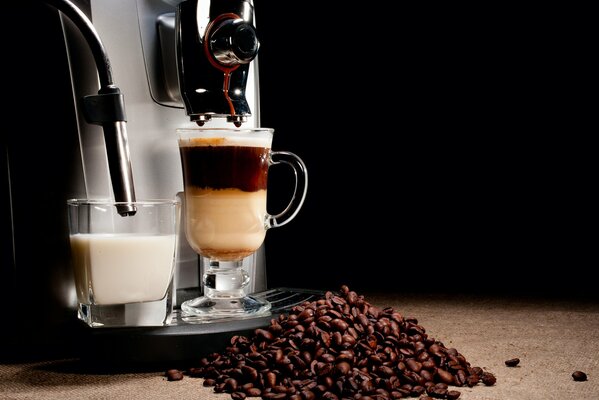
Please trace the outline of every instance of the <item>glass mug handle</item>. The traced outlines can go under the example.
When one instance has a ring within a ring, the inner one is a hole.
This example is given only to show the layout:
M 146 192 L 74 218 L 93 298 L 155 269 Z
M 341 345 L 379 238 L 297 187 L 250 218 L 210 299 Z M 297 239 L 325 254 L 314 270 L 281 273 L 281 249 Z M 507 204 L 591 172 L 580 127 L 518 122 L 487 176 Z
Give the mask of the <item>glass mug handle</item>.
M 306 167 L 304 163 L 298 156 L 293 153 L 285 151 L 270 151 L 269 167 L 274 165 L 285 164 L 290 166 L 294 172 L 295 180 L 295 184 L 292 198 L 284 210 L 276 215 L 271 215 L 267 213 L 265 223 L 267 229 L 279 227 L 284 225 L 291 221 L 298 213 L 304 202 L 307 190 L 308 180 L 308 176 Z

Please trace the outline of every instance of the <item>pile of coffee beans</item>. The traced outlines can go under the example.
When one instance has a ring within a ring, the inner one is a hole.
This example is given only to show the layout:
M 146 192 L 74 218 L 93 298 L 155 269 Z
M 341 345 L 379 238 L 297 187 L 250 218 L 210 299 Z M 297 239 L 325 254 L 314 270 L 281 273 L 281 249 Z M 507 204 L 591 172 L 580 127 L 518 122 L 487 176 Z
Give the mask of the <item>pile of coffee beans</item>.
M 338 294 L 327 292 L 322 299 L 297 305 L 290 312 L 272 320 L 267 328 L 255 330 L 251 337 L 234 336 L 223 354 L 215 353 L 200 360 L 199 365 L 185 371 L 188 376 L 204 378 L 204 386 L 213 386 L 216 393 L 227 392 L 234 400 L 260 396 L 264 399 L 310 400 L 317 399 L 344 399 L 379 400 L 418 397 L 422 400 L 437 399 L 458 399 L 461 393 L 449 386 L 474 386 L 478 384 L 493 385 L 497 381 L 494 375 L 470 364 L 455 348 L 448 348 L 441 342 L 429 336 L 415 318 L 405 317 L 391 307 L 380 309 L 367 302 L 364 298 L 344 285 Z

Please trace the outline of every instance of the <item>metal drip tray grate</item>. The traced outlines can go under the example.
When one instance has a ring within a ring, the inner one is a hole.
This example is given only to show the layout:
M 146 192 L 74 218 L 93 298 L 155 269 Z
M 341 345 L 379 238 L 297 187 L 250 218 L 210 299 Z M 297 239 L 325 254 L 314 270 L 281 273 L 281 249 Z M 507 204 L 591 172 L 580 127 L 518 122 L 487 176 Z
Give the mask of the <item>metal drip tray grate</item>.
M 81 356 L 82 360 L 92 362 L 97 366 L 102 365 L 108 366 L 120 364 L 120 368 L 127 367 L 141 367 L 145 369 L 159 369 L 192 365 L 203 356 L 215 352 L 223 351 L 233 335 L 250 335 L 256 328 L 268 326 L 271 319 L 289 311 L 293 307 L 307 301 L 313 301 L 323 297 L 325 292 L 313 290 L 290 288 L 275 288 L 251 295 L 269 300 L 272 305 L 270 313 L 256 317 L 240 319 L 224 318 L 207 322 L 187 322 L 182 319 L 179 310 L 175 310 L 171 324 L 165 327 L 113 328 L 94 328 L 84 327 L 83 331 L 85 352 Z

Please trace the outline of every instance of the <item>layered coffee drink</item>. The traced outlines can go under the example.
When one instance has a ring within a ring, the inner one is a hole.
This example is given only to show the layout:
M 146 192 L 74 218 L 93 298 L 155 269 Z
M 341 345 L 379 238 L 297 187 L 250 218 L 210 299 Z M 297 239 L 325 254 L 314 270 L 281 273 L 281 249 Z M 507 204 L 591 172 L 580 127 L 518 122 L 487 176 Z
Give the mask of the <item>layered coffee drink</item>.
M 252 254 L 260 247 L 264 240 L 266 232 L 266 198 L 270 148 L 272 139 L 270 135 L 246 137 L 241 135 L 237 137 L 198 137 L 179 140 L 185 190 L 186 224 L 186 234 L 188 241 L 194 250 L 203 256 L 222 261 L 236 261 Z

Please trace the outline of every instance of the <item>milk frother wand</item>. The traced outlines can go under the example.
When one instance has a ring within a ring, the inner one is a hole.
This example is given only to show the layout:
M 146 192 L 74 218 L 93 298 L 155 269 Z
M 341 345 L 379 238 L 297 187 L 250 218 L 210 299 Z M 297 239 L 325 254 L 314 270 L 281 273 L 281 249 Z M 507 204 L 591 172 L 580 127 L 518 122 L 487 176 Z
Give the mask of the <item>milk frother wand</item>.
M 45 0 L 47 4 L 53 6 L 70 19 L 80 31 L 88 44 L 93 55 L 97 70 L 100 83 L 100 88 L 97 95 L 84 96 L 83 101 L 84 116 L 88 123 L 101 125 L 104 133 L 110 176 L 118 213 L 122 216 L 130 216 L 136 214 L 136 206 L 131 203 L 136 201 L 131 165 L 126 123 L 126 118 L 124 102 L 124 96 L 113 82 L 111 67 L 107 53 L 101 40 L 96 30 L 91 22 L 83 12 L 69 0 Z

